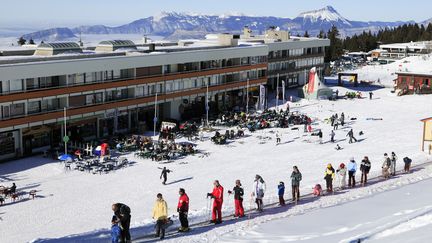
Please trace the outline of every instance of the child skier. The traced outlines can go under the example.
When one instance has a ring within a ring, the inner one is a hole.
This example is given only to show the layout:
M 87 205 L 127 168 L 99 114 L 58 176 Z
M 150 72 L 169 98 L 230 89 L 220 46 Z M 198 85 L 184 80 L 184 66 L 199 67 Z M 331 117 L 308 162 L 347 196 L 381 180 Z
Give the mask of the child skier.
M 346 178 L 347 170 L 344 163 L 341 163 L 339 167 L 336 171 L 338 175 L 339 181 L 339 186 L 342 191 L 346 186 Z
M 236 180 L 235 183 L 236 184 L 232 191 L 228 191 L 228 194 L 230 194 L 234 193 L 235 211 L 235 217 L 244 217 L 243 198 L 244 193 L 244 189 L 242 187 L 240 180 Z
M 284 206 L 285 204 L 284 196 L 285 188 L 284 182 L 281 181 L 278 186 L 278 192 L 279 200 L 279 204 L 280 206 Z
M 117 222 L 117 217 L 114 215 L 111 222 L 112 223 L 111 230 L 111 242 L 114 243 L 119 243 L 119 241 L 121 234 L 121 229 Z
M 327 192 L 332 192 L 333 190 L 333 185 L 332 183 L 335 176 L 335 171 L 331 164 L 328 164 L 326 168 L 325 175 L 324 179 L 326 180 L 326 186 Z

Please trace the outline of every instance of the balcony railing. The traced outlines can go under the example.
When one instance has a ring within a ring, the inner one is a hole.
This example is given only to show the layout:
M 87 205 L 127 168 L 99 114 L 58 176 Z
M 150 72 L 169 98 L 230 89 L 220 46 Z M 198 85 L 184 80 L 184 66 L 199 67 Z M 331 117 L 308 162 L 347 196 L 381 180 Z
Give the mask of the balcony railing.
M 61 85 L 55 86 L 36 89 L 26 90 L 22 90 L 6 91 L 0 92 L 0 96 L 21 93 L 37 92 L 39 91 L 57 89 L 71 87 L 83 86 L 85 85 L 96 84 L 109 83 L 123 81 L 147 78 L 166 77 L 167 79 L 171 76 L 194 73 L 197 72 L 201 72 L 217 70 L 222 70 L 231 68 L 246 67 L 250 67 L 258 65 L 264 63 L 256 63 L 254 64 L 249 64 L 237 65 L 227 66 L 212 68 L 198 70 L 194 70 L 179 72 L 173 72 L 162 74 L 148 75 L 129 77 L 123 77 L 111 79 L 98 80 L 89 82 L 81 83 L 74 83 L 65 85 Z
M 148 94 L 141 96 L 128 97 L 126 98 L 113 100 L 111 101 L 106 101 L 97 103 L 82 105 L 84 106 L 73 107 L 69 107 L 68 110 L 72 110 L 81 109 L 94 106 L 106 104 L 113 104 L 119 102 L 131 100 L 144 98 L 155 97 L 155 93 L 150 93 L 152 94 Z M 46 114 L 63 111 L 63 106 L 61 109 L 45 111 L 11 117 L 5 118 L 1 118 L 0 121 L 5 121 L 9 120 L 37 115 L 41 115 Z M 204 86 L 195 87 L 167 92 L 158 92 L 159 97 L 164 95 L 173 94 L 179 94 L 190 91 L 202 89 L 206 87 L 206 85 L 202 85 Z M 238 80 L 236 81 L 219 83 L 217 84 L 210 84 L 209 87 L 215 87 L 228 84 L 242 84 L 246 85 L 246 80 L 242 81 Z M 265 76 L 261 77 L 259 77 L 249 81 L 259 80 L 265 78 Z

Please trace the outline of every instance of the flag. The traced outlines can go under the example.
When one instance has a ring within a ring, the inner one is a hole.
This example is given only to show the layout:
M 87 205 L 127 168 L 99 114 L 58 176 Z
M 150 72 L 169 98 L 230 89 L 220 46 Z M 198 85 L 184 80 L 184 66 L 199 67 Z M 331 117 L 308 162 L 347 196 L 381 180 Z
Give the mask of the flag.
M 264 85 L 260 85 L 260 104 L 259 106 L 260 110 L 264 110 L 265 104 L 265 95 L 266 97 L 265 90 L 266 92 Z

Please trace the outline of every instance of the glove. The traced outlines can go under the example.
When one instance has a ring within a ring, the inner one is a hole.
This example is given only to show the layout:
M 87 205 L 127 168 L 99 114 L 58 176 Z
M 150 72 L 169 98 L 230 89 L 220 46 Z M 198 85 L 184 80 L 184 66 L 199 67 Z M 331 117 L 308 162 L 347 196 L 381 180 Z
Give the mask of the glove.
M 228 194 L 232 194 L 232 191 L 228 190 Z
M 207 193 L 207 197 L 212 197 L 212 194 L 211 193 Z
M 177 208 L 177 212 L 180 212 L 180 210 L 181 209 Z

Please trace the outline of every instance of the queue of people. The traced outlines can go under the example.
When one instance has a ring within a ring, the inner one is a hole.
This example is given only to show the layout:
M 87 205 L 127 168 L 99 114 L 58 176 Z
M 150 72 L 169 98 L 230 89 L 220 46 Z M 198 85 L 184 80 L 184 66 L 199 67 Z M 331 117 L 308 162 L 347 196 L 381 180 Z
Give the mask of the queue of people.
M 357 164 L 354 158 L 350 158 L 348 164 L 342 163 L 335 169 L 331 163 L 327 164 L 325 171 L 324 179 L 326 183 L 326 193 L 334 193 L 334 187 L 333 183 L 338 176 L 338 185 L 340 189 L 345 189 L 347 185 L 351 188 L 356 187 L 356 180 Z M 112 230 L 113 242 L 125 242 L 130 242 L 130 234 L 129 230 L 131 217 L 130 208 L 122 203 L 117 203 L 112 205 L 112 210 L 115 212 L 112 220 Z M 165 229 L 173 223 L 168 214 L 168 204 L 163 198 L 162 194 L 158 192 L 152 213 L 152 217 L 155 221 L 155 236 L 164 239 L 165 235 Z M 211 212 L 211 218 L 210 223 L 215 224 L 221 224 L 223 219 L 222 212 L 222 208 L 224 201 L 224 188 L 217 179 L 213 183 L 213 188 L 212 192 L 207 193 L 207 197 L 210 201 L 209 209 Z M 188 215 L 190 202 L 187 194 L 184 188 L 179 188 L 179 199 L 177 205 L 177 209 L 180 225 L 178 232 L 187 232 L 190 230 L 189 226 Z M 234 197 L 234 218 L 241 218 L 245 216 L 245 210 L 243 204 L 245 192 L 242 186 L 241 181 L 237 179 L 232 190 L 228 190 L 228 195 Z M 251 198 L 255 199 L 257 213 L 264 211 L 264 197 L 266 194 L 266 184 L 262 176 L 256 175 L 252 187 Z M 300 183 L 302 180 L 302 174 L 297 166 L 293 166 L 290 178 L 291 184 L 292 202 L 297 203 L 300 199 Z M 390 157 L 386 154 L 384 155 L 383 170 L 383 177 L 387 178 L 392 175 L 396 175 L 396 166 L 397 156 L 393 151 Z M 365 186 L 368 181 L 368 177 L 371 167 L 371 163 L 367 155 L 363 157 L 360 166 L 361 176 L 360 185 Z M 280 181 L 277 187 L 277 192 L 280 206 L 284 206 L 286 203 L 284 196 L 286 190 L 284 182 Z M 319 183 L 313 189 L 313 194 L 319 196 L 323 195 L 323 189 Z M 411 161 L 407 156 L 404 159 L 405 164 L 404 171 L 409 172 Z M 117 234 L 120 239 L 117 241 L 113 240 Z M 348 184 L 346 181 L 348 174 Z M 384 167 L 386 172 L 384 174 Z

